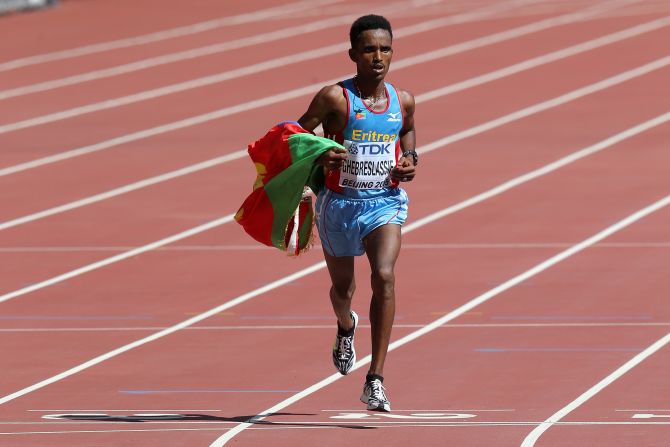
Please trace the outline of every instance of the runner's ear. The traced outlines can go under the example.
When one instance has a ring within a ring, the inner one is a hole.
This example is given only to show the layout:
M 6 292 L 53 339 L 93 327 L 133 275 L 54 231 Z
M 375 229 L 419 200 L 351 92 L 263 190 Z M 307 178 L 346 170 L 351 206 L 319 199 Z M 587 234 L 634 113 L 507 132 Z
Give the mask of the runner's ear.
M 356 63 L 357 61 L 357 56 L 356 51 L 352 48 L 351 47 L 348 51 L 349 56 L 352 61 Z

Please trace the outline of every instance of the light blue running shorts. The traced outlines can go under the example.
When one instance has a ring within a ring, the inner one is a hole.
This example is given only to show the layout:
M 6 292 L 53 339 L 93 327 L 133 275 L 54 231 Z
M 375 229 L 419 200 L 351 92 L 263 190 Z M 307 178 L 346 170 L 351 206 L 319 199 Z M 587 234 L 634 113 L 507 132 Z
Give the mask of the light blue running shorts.
M 391 188 L 383 191 L 381 195 L 370 198 L 353 198 L 334 192 L 327 188 L 322 188 L 317 197 L 316 206 L 317 226 L 321 242 L 327 253 L 332 256 L 360 256 L 366 251 L 362 240 L 374 230 L 382 225 L 391 224 L 403 225 L 407 217 L 408 199 L 406 192 L 400 188 Z

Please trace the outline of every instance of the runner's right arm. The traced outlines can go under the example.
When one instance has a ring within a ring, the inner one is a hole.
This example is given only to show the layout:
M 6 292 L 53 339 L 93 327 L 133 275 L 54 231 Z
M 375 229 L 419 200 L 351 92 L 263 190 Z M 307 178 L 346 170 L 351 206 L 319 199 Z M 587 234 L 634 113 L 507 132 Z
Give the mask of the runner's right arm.
M 341 123 L 344 128 L 343 119 L 346 115 L 348 108 L 340 86 L 336 85 L 330 85 L 321 89 L 313 98 L 306 112 L 299 118 L 298 123 L 306 130 L 313 132 L 320 124 L 327 125 L 331 128 Z M 322 155 L 314 162 L 328 169 L 339 169 L 347 157 L 347 153 L 344 149 L 333 148 Z

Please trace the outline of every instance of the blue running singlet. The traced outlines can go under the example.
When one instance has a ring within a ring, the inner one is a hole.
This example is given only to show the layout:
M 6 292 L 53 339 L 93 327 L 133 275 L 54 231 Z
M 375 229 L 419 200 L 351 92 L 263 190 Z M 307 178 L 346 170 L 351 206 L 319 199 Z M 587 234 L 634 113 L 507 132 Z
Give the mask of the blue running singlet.
M 318 193 L 316 205 L 317 227 L 324 250 L 331 256 L 359 256 L 365 252 L 364 238 L 377 228 L 387 224 L 403 225 L 407 217 L 408 199 L 404 190 L 398 187 L 398 182 L 390 179 L 390 172 L 397 163 L 400 153 L 399 133 L 403 124 L 403 114 L 397 92 L 391 84 L 385 83 L 387 106 L 385 110 L 378 112 L 369 109 L 360 97 L 352 78 L 341 82 L 348 105 L 348 115 L 345 128 L 339 133 L 326 136 L 342 144 L 348 151 L 347 159 L 340 170 L 330 171 L 326 174 L 326 187 Z
M 390 172 L 395 166 L 400 155 L 399 133 L 403 125 L 403 116 L 400 102 L 396 89 L 390 83 L 385 83 L 385 92 L 388 102 L 384 111 L 372 111 L 359 96 L 358 91 L 353 79 L 346 79 L 342 84 L 348 107 L 347 121 L 344 129 L 339 134 L 325 135 L 343 145 L 348 151 L 348 157 L 341 169 L 337 171 L 331 171 L 327 174 L 326 187 L 337 193 L 356 198 L 376 197 L 390 188 L 397 188 L 398 182 L 390 179 Z

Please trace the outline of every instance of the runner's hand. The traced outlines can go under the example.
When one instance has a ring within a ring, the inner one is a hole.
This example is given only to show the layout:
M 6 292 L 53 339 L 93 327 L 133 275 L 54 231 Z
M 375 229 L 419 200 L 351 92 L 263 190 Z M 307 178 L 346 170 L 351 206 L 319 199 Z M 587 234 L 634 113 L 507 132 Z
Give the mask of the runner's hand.
M 329 150 L 320 156 L 316 159 L 315 163 L 324 167 L 330 170 L 336 170 L 341 168 L 343 164 L 347 157 L 348 153 L 345 149 L 338 148 L 334 148 Z
M 405 182 L 412 181 L 415 175 L 415 167 L 412 158 L 408 157 L 402 157 L 398 160 L 398 164 L 392 169 L 391 174 L 391 178 L 398 181 Z

